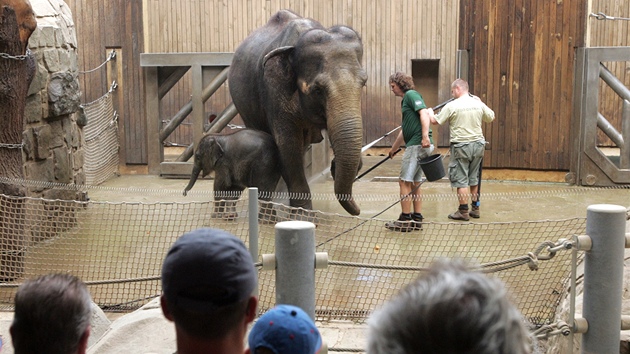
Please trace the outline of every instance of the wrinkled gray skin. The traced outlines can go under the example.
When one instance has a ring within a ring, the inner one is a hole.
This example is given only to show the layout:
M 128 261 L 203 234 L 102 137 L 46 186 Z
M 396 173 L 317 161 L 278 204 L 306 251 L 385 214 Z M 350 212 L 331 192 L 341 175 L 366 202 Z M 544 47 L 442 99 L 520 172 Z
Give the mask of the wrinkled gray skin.
M 281 176 L 278 151 L 272 136 L 264 132 L 248 129 L 244 129 L 228 135 L 210 134 L 203 137 L 197 147 L 194 157 L 194 165 L 190 180 L 183 193 L 185 195 L 194 185 L 200 173 L 205 176 L 214 171 L 214 185 L 215 199 L 236 200 L 244 189 L 248 187 L 255 187 L 259 189 L 260 199 L 269 201 Z
M 361 211 L 352 197 L 352 185 L 361 164 L 361 147 L 363 135 L 361 111 L 361 91 L 368 77 L 361 65 L 363 48 L 359 35 L 349 27 L 337 26 L 327 29 L 314 20 L 303 18 L 289 11 L 283 10 L 273 15 L 266 25 L 252 32 L 236 50 L 228 77 L 231 96 L 235 105 L 247 127 L 268 132 L 273 136 L 280 153 L 282 176 L 291 194 L 311 195 L 304 171 L 304 153 L 309 145 L 323 140 L 321 130 L 327 129 L 335 156 L 336 166 L 334 178 L 334 191 L 340 203 L 349 214 L 358 215 Z M 311 198 L 290 200 L 291 206 L 312 209 Z

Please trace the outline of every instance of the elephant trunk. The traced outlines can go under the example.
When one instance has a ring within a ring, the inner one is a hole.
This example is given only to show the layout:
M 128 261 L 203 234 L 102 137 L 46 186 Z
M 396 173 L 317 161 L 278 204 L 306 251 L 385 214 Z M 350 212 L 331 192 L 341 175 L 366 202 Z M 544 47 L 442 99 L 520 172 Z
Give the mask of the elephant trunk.
M 361 159 L 361 145 L 363 136 L 362 119 L 360 112 L 360 103 L 356 104 L 357 108 L 348 110 L 348 100 L 342 103 L 343 107 L 339 109 L 331 108 L 328 112 L 342 112 L 339 114 L 329 114 L 328 121 L 328 132 L 335 157 L 335 161 L 334 192 L 339 202 L 346 211 L 352 215 L 360 215 L 360 209 L 354 200 L 352 194 L 352 187 L 360 165 Z
M 195 161 L 191 175 L 190 180 L 183 192 L 183 195 L 186 196 L 188 191 L 191 190 L 195 183 L 202 169 L 198 161 Z

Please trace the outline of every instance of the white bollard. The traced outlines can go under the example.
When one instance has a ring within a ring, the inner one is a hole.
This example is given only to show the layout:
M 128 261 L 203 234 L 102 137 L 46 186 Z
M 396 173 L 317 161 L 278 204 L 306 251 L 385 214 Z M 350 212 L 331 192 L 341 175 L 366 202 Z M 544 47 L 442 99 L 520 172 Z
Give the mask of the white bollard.
M 302 308 L 314 321 L 315 317 L 315 226 L 312 222 L 298 221 L 286 221 L 275 224 L 276 291 L 276 303 L 294 305 Z
M 591 250 L 586 252 L 585 257 L 583 307 L 583 316 L 588 323 L 588 330 L 583 335 L 581 353 L 618 353 L 620 342 L 620 327 L 623 275 L 625 239 L 626 210 L 623 206 L 599 204 L 588 206 L 587 213 L 586 234 L 591 238 L 592 244 Z

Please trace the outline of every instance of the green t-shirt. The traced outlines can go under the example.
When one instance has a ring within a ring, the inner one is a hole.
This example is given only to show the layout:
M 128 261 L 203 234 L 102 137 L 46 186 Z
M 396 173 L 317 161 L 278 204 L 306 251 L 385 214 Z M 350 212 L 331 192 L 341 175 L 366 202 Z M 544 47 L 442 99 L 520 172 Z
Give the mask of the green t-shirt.
M 401 103 L 402 117 L 402 128 L 405 146 L 421 145 L 422 139 L 422 129 L 419 112 L 421 110 L 427 108 L 421 95 L 416 90 L 407 90 L 404 95 Z M 431 144 L 433 144 L 432 134 L 432 130 L 429 128 L 429 136 Z

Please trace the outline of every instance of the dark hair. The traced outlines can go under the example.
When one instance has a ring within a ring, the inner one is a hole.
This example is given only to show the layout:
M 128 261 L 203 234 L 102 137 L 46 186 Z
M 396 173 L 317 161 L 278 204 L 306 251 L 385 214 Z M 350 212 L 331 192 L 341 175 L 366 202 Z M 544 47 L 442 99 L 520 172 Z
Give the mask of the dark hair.
M 396 72 L 390 76 L 389 81 L 391 83 L 395 83 L 404 92 L 408 91 L 409 90 L 415 89 L 415 86 L 412 77 L 401 72 Z
M 218 308 L 210 314 L 187 311 L 169 303 L 168 298 L 165 298 L 169 310 L 173 317 L 176 324 L 189 335 L 201 339 L 216 339 L 224 337 L 240 323 L 242 322 L 247 313 L 250 297 L 246 299 L 229 305 Z
M 84 283 L 78 278 L 69 274 L 49 274 L 25 282 L 18 289 L 15 296 L 15 311 L 12 326 L 12 339 L 16 354 L 33 353 L 67 354 L 76 352 L 81 339 L 89 326 L 92 312 L 92 302 L 88 291 Z

